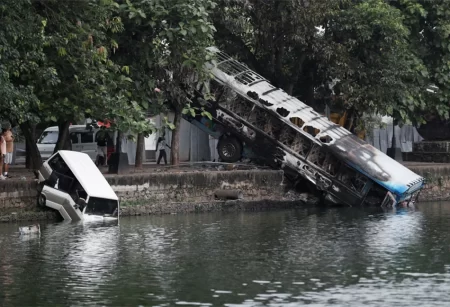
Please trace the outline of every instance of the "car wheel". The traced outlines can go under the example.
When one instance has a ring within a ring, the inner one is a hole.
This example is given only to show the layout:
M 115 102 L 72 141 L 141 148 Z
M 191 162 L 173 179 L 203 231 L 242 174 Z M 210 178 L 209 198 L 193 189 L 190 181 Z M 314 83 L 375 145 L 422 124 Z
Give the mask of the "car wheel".
M 231 163 L 236 162 L 240 160 L 242 156 L 242 150 L 243 148 L 242 143 L 235 137 L 231 136 L 229 137 L 222 137 L 219 141 L 217 148 L 218 149 L 218 153 L 222 161 Z
M 37 200 L 38 206 L 43 207 L 45 207 L 46 203 L 46 196 L 44 194 L 40 193 L 39 194 L 37 198 Z

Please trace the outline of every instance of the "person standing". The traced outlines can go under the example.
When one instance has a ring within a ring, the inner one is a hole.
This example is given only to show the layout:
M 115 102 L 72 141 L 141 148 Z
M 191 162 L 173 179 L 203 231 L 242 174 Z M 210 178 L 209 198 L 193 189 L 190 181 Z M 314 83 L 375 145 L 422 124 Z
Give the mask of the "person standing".
M 6 178 L 3 174 L 3 165 L 5 157 L 6 151 L 6 143 L 2 135 L 0 133 L 0 180 L 5 180 Z
M 10 164 L 12 163 L 14 144 L 14 137 L 11 130 L 11 126 L 9 124 L 7 127 L 2 129 L 2 135 L 6 144 L 6 152 L 4 156 L 4 162 L 3 160 L 4 166 L 4 170 L 3 175 L 8 178 L 12 178 L 11 177 L 8 173 Z
M 100 163 L 100 159 L 98 158 L 102 157 L 103 162 L 103 166 L 107 166 L 107 152 L 108 134 L 106 130 L 105 126 L 101 126 L 100 131 L 98 131 L 96 135 L 97 149 L 97 161 L 99 165 Z
M 159 152 L 159 156 L 157 162 L 157 164 L 160 164 L 161 159 L 163 158 L 166 166 L 167 164 L 167 156 L 165 148 L 166 146 L 170 149 L 171 147 L 166 144 L 166 141 L 164 136 L 160 137 L 159 136 L 158 141 L 156 147 L 156 151 L 158 151 L 158 147 L 160 148 Z

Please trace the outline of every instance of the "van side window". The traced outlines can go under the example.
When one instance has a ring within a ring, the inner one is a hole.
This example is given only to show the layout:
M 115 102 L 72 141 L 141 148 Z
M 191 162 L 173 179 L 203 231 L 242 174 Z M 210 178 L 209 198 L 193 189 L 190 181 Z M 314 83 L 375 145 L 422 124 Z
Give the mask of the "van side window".
M 92 132 L 82 132 L 81 135 L 81 143 L 92 143 L 94 142 L 94 138 L 93 137 L 94 133 Z
M 76 144 L 80 143 L 78 141 L 78 134 L 74 132 L 70 133 L 70 139 L 72 143 L 72 144 Z

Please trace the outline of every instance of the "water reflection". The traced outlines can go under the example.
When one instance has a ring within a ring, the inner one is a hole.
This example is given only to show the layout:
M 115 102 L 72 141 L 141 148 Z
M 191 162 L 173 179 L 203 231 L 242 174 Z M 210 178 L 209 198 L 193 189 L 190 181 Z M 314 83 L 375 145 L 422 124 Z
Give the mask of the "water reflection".
M 88 303 L 97 296 L 102 287 L 107 288 L 107 280 L 114 275 L 114 270 L 118 267 L 119 235 L 119 229 L 115 223 L 93 222 L 80 224 L 76 229 L 76 233 L 80 234 L 78 240 L 71 240 L 63 245 L 62 252 L 65 256 L 62 265 L 62 269 L 68 273 L 65 281 L 68 289 L 68 301 L 78 301 Z M 106 296 L 100 303 L 105 304 L 111 303 Z
M 380 257 L 388 257 L 397 254 L 400 250 L 417 244 L 422 231 L 423 215 L 421 212 L 410 208 L 404 208 L 396 209 L 386 210 L 384 214 L 375 215 L 369 217 L 364 226 L 365 231 L 364 238 L 367 243 L 367 248 L 369 253 L 372 253 Z
M 42 225 L 41 237 L 19 238 L 17 225 L 0 225 L 0 306 L 101 305 L 132 306 L 298 306 L 306 304 L 313 306 L 337 305 L 354 306 L 384 306 L 388 305 L 409 306 L 442 306 L 450 301 L 450 233 L 450 204 L 423 204 L 414 210 L 383 211 L 379 208 L 308 208 L 292 211 L 253 213 L 183 215 L 155 217 L 123 218 L 119 225 L 99 223 L 63 223 Z

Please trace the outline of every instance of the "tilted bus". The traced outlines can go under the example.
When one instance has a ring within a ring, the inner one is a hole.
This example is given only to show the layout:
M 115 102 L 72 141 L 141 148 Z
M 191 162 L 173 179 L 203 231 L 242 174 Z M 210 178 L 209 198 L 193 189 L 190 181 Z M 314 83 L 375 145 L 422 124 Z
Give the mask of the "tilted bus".
M 352 205 L 398 203 L 398 202 L 415 200 L 424 184 L 424 179 L 377 149 L 315 111 L 309 106 L 269 83 L 266 79 L 224 53 L 213 47 L 209 49 L 216 54 L 216 61 L 207 67 L 214 77 L 209 87 L 216 99 L 205 101 L 200 94 L 195 101 L 213 116 L 212 121 L 200 115 L 193 117 L 186 116 L 187 120 L 219 140 L 218 153 L 225 162 L 235 162 L 241 159 L 243 155 L 250 155 L 275 168 L 284 170 L 287 175 L 295 180 L 302 179 L 313 184 L 324 196 L 326 200 L 336 203 Z

